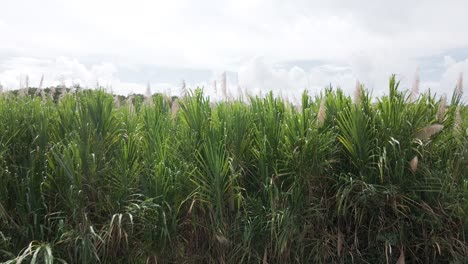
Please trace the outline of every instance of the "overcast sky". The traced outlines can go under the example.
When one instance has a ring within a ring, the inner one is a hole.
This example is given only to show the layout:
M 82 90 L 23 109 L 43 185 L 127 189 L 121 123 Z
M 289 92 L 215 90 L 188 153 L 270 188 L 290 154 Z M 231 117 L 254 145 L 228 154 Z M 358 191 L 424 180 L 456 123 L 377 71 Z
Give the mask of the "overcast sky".
M 37 86 L 43 73 L 45 85 L 50 85 L 79 83 L 83 86 L 95 87 L 97 82 L 101 85 L 111 87 L 116 93 L 143 92 L 149 81 L 153 92 L 177 93 L 183 79 L 189 87 L 202 86 L 215 98 L 213 83 L 220 78 L 222 72 L 227 71 L 228 87 L 234 96 L 239 88 L 252 94 L 272 90 L 285 96 L 296 96 L 306 88 L 315 93 L 330 84 L 341 87 L 346 91 L 353 91 L 357 79 L 377 95 L 386 92 L 389 74 L 396 73 L 404 88 L 409 88 L 417 71 L 421 80 L 421 90 L 430 88 L 440 94 L 451 94 L 461 71 L 468 79 L 468 30 L 467 26 L 468 4 L 467 0 L 425 1 L 380 1 L 370 0 L 326 1 L 232 0 L 226 1 L 190 0 L 134 0 L 130 1 L 108 0 L 0 0 L 0 84 L 9 89 L 18 88 L 21 79 L 28 75 L 30 86 Z

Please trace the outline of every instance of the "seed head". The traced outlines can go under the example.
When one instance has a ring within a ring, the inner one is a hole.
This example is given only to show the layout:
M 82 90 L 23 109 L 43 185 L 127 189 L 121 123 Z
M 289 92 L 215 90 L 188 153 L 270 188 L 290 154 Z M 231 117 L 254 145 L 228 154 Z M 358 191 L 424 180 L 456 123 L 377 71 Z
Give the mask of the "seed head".
M 120 107 L 120 100 L 118 96 L 119 95 L 115 95 L 113 96 L 115 108 L 116 106 L 117 108 Z
M 417 132 L 416 137 L 417 138 L 421 140 L 426 140 L 438 133 L 444 128 L 444 126 L 440 124 L 434 124 L 423 128 Z
M 145 102 L 148 106 L 152 107 L 153 105 L 153 101 L 151 89 L 150 84 L 150 82 L 148 81 L 145 93 Z
M 56 91 L 56 89 L 55 88 L 51 88 L 49 91 L 49 96 L 53 99 L 55 95 Z
M 360 83 L 358 79 L 356 82 L 356 84 L 354 94 L 355 103 L 358 104 L 360 104 L 362 101 L 363 94 L 362 93 L 362 88 Z
M 29 77 L 27 74 L 25 77 L 25 88 L 28 89 L 29 87 Z
M 43 85 L 44 77 L 44 75 L 42 74 L 39 84 L 38 88 L 41 89 L 42 89 Z
M 61 88 L 60 90 L 60 94 L 58 99 L 61 100 L 66 96 L 67 92 L 66 88 Z
M 185 80 L 182 80 L 181 87 L 181 97 L 185 97 L 187 94 L 186 84 Z
M 28 88 L 22 88 L 24 89 L 20 89 L 18 92 L 18 95 L 21 97 L 26 97 L 28 94 L 29 93 Z
M 415 156 L 410 162 L 410 168 L 413 173 L 416 172 L 418 166 L 419 160 L 418 161 L 418 156 Z
M 221 87 L 224 98 L 226 99 L 228 98 L 227 89 L 227 81 L 226 72 L 222 72 L 224 73 L 221 76 Z
M 172 104 L 171 108 L 172 118 L 175 118 L 176 117 L 180 107 L 177 99 L 173 101 Z
M 460 133 L 462 130 L 462 120 L 460 107 L 458 106 L 456 109 L 455 113 L 454 122 L 454 126 L 453 128 L 455 133 Z
M 44 89 L 40 89 L 40 93 L 39 94 L 42 100 L 45 101 L 46 99 L 46 95 L 44 91 Z
M 441 123 L 444 119 L 446 111 L 447 99 L 445 95 L 440 99 L 440 100 L 436 116 L 438 121 Z
M 223 235 L 222 234 L 220 235 L 215 235 L 215 237 L 219 244 L 223 245 L 227 245 L 229 244 L 229 240 Z
M 130 94 L 127 99 L 127 103 L 129 110 L 130 113 L 134 113 L 135 109 L 134 108 L 133 102 L 134 96 L 133 94 Z
M 417 98 L 419 94 L 420 79 L 419 76 L 419 69 L 417 69 L 415 73 L 415 75 L 411 91 L 410 97 L 411 101 L 415 101 Z
M 325 99 L 322 99 L 320 105 L 318 112 L 317 119 L 317 126 L 320 127 L 324 124 L 326 117 L 326 110 Z
M 459 77 L 457 83 L 456 90 L 457 94 L 461 97 L 463 94 L 463 74 L 462 71 L 459 75 Z

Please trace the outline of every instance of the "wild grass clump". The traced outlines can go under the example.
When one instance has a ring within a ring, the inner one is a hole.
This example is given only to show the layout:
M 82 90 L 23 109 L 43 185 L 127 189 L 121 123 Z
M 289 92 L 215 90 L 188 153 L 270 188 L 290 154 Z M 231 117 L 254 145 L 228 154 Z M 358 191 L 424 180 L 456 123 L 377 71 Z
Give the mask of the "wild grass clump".
M 79 90 L 58 94 L 50 89 L 36 97 L 32 87 L 25 96 L 1 94 L 0 101 L 0 262 L 12 263 L 340 263 L 468 263 L 468 110 L 461 102 L 461 80 L 457 86 L 450 102 L 426 93 L 400 91 L 398 83 L 392 75 L 387 95 L 372 101 L 368 92 L 358 82 L 354 101 L 340 90 L 328 88 L 318 97 L 302 94 L 301 106 L 297 107 L 270 93 L 264 97 L 251 97 L 248 103 L 238 100 L 213 103 L 199 89 L 181 98 L 168 98 L 158 94 L 145 96 L 115 97 L 102 91 Z

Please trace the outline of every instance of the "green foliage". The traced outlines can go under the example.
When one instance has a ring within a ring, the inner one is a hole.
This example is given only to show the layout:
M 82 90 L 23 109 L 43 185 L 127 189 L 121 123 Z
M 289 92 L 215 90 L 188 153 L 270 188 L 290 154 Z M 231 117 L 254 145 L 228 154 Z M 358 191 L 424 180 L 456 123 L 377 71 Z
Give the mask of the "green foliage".
M 468 252 L 468 108 L 462 104 L 461 95 L 455 92 L 448 106 L 428 92 L 411 101 L 392 75 L 387 95 L 373 101 L 362 85 L 355 101 L 338 89 L 327 88 L 320 96 L 312 97 L 304 92 L 300 106 L 294 106 L 270 93 L 263 97 L 251 97 L 248 103 L 237 101 L 212 103 L 199 89 L 182 98 L 167 98 L 160 94 L 147 98 L 140 96 L 114 98 L 103 91 L 46 89 L 44 94 L 32 88 L 22 97 L 23 92 L 3 94 L 0 100 L 0 262 L 13 263 L 349 263 L 395 263 L 401 255 L 410 263 L 467 263 Z

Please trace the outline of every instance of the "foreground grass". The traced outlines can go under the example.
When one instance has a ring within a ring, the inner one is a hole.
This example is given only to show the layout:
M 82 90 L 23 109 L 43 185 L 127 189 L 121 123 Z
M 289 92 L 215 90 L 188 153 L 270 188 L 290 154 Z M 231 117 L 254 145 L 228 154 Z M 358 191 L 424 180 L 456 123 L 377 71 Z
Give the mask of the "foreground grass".
M 180 99 L 169 100 L 160 95 L 144 100 L 138 97 L 117 107 L 112 96 L 102 91 L 82 91 L 46 100 L 27 96 L 3 96 L 0 100 L 0 261 L 35 263 L 281 263 L 442 263 L 468 263 L 468 151 L 467 110 L 460 102 L 461 88 L 447 104 L 429 94 L 422 94 L 415 101 L 398 89 L 398 83 L 391 77 L 388 95 L 372 103 L 365 89 L 358 90 L 354 100 L 337 91 L 327 90 L 320 96 L 314 98 L 304 94 L 299 108 L 269 94 L 264 98 L 252 97 L 248 104 L 240 101 L 213 103 L 199 91 Z

